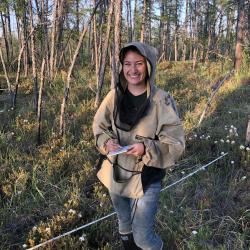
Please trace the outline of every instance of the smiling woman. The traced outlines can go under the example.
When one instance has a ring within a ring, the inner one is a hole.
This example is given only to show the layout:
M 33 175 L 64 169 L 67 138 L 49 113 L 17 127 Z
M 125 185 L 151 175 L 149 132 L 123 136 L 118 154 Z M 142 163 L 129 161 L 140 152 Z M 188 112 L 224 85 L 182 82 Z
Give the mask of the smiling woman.
M 145 58 L 135 50 L 136 51 L 130 50 L 126 53 L 123 64 L 123 72 L 124 76 L 127 81 L 128 85 L 128 89 L 132 94 L 136 96 L 141 94 L 146 91 L 146 78 L 148 75 L 147 70 L 147 66 Z
M 122 67 L 116 88 L 110 91 L 100 106 L 94 118 L 93 129 L 97 148 L 106 157 L 97 175 L 101 182 L 108 188 L 112 202 L 118 217 L 120 235 L 125 249 L 147 249 L 158 250 L 163 249 L 163 243 L 159 235 L 154 232 L 154 223 L 162 180 L 168 167 L 172 166 L 182 153 L 184 148 L 184 134 L 180 120 L 173 107 L 172 96 L 155 86 L 156 52 L 155 48 L 140 42 L 134 42 L 124 46 L 120 52 L 120 60 Z M 129 146 L 126 152 L 115 155 L 110 153 L 124 146 Z

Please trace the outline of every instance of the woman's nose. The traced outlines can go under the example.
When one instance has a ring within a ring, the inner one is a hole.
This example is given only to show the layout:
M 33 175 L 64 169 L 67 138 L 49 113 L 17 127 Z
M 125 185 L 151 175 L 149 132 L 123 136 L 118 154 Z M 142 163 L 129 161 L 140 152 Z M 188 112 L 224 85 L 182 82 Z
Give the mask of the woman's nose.
M 137 72 L 137 66 L 136 65 L 132 65 L 131 69 L 132 71 L 133 72 Z

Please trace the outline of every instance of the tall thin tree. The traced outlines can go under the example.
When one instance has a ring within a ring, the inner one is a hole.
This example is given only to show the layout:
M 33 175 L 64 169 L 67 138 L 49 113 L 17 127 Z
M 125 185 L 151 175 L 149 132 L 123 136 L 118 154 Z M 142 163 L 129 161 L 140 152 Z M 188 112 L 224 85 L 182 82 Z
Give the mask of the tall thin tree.
M 114 42 L 113 44 L 114 48 L 114 52 L 112 55 L 112 57 L 114 57 L 112 61 L 114 62 L 112 73 L 111 89 L 112 88 L 113 88 L 117 82 L 118 81 L 119 69 L 119 54 L 121 42 L 121 26 L 122 8 L 122 0 L 118 0 L 116 1 L 115 2 L 115 18 L 114 37 Z
M 143 10 L 142 17 L 141 26 L 140 37 L 140 41 L 143 42 L 144 42 L 145 38 L 145 29 L 147 14 L 147 0 L 144 0 L 143 3 Z
M 36 111 L 37 111 L 38 103 L 38 90 L 37 73 L 36 64 L 35 47 L 35 39 L 33 31 L 31 34 L 31 39 L 30 43 L 31 47 L 32 67 L 33 84 L 34 88 L 34 106 Z M 33 20 L 33 9 L 32 0 L 29 0 L 29 7 L 30 25 L 30 31 L 32 31 L 34 27 Z
M 112 0 L 110 1 L 109 12 L 108 17 L 106 34 L 103 47 L 101 61 L 99 71 L 98 83 L 97 85 L 98 87 L 96 95 L 95 103 L 95 107 L 98 107 L 99 103 L 100 103 L 101 93 L 102 88 L 104 80 L 104 76 L 106 64 L 107 51 L 108 51 L 109 40 L 111 28 L 111 23 L 113 14 L 114 4 L 114 0 Z

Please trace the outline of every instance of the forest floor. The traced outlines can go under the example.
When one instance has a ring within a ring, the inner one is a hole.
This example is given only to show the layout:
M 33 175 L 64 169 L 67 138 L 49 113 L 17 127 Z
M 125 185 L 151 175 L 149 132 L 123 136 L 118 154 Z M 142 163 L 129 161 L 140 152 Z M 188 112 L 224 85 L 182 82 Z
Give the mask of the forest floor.
M 50 86 L 45 85 L 42 115 L 42 143 L 37 146 L 37 120 L 33 105 L 32 82 L 28 79 L 22 79 L 17 101 L 17 107 L 13 110 L 0 99 L 0 168 L 0 249 L 22 249 L 31 247 L 108 214 L 113 211 L 107 191 L 96 178 L 94 166 L 98 158 L 94 143 L 91 126 L 94 113 L 95 85 L 92 72 L 85 69 L 76 72 L 71 87 L 66 118 L 66 133 L 63 139 L 58 134 L 58 129 L 61 100 L 63 96 L 63 81 L 59 78 Z M 168 171 L 164 181 L 164 186 L 171 184 L 220 156 L 227 153 L 222 159 L 184 181 L 161 193 L 159 209 L 157 216 L 156 229 L 161 236 L 165 245 L 164 249 L 236 249 L 250 249 L 250 149 L 245 144 L 246 127 L 250 113 L 250 72 L 234 75 L 223 84 L 214 98 L 202 123 L 198 125 L 201 114 L 217 82 L 227 74 L 232 66 L 220 62 L 198 65 L 197 69 L 192 71 L 192 62 L 163 62 L 158 65 L 157 84 L 172 94 L 177 102 L 186 133 L 186 152 L 176 166 Z M 117 221 L 115 216 L 46 245 L 43 249 L 122 249 L 118 238 Z M 4 88 L 4 77 L 0 75 L 0 88 Z M 106 86 L 109 81 L 109 74 L 106 75 Z M 104 94 L 109 89 L 105 87 Z M 0 98 L 5 93 L 0 92 Z

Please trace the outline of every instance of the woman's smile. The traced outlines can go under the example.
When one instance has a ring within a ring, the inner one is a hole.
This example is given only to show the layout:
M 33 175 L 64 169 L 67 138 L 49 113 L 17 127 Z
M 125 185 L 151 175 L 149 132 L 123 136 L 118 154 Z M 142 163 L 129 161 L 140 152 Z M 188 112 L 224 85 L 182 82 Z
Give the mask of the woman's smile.
M 129 51 L 126 55 L 124 59 L 123 70 L 124 76 L 128 83 L 128 84 L 135 85 L 145 85 L 146 82 L 145 81 L 147 74 L 147 66 L 145 58 L 139 54 L 135 52 L 131 51 Z

